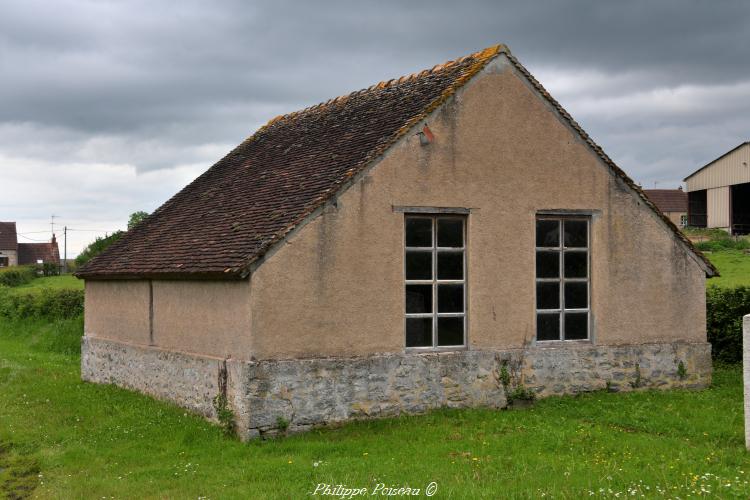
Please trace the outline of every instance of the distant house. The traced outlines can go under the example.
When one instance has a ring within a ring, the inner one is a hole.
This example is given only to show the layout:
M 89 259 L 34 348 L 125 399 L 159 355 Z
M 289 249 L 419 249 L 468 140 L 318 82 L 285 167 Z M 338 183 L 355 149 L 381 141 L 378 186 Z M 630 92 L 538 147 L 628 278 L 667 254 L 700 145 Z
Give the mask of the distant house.
M 677 189 L 648 189 L 644 190 L 647 196 L 656 206 L 665 215 L 678 227 L 683 227 L 687 226 L 688 216 L 688 198 L 687 193 L 683 191 L 682 186 Z
M 85 280 L 85 334 L 82 346 L 82 376 L 85 380 L 119 385 L 173 401 L 215 419 L 215 400 L 227 402 L 242 437 L 308 429 L 312 426 L 349 419 L 422 412 L 435 407 L 506 406 L 510 392 L 526 388 L 541 396 L 591 390 L 707 386 L 711 377 L 710 344 L 706 342 L 705 280 L 717 270 L 656 207 L 504 46 L 497 46 L 411 75 L 395 79 L 272 120 L 76 273 Z
M 51 264 L 60 265 L 60 260 L 59 249 L 54 233 L 50 242 L 30 243 L 18 243 L 17 231 L 15 222 L 0 222 L 0 267 L 6 267 L 19 265 L 36 264 Z
M 15 222 L 0 222 L 0 267 L 6 267 L 18 265 L 18 247 L 16 227 Z
M 750 141 L 743 143 L 702 167 L 684 179 L 687 185 L 688 203 L 688 225 L 705 228 L 721 228 L 733 234 L 750 234 Z

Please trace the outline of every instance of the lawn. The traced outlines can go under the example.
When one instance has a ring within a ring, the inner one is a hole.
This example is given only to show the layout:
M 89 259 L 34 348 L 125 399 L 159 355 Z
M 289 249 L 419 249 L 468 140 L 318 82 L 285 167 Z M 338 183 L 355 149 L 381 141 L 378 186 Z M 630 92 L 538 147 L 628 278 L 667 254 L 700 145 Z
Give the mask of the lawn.
M 750 254 L 740 250 L 733 250 L 729 249 L 705 254 L 709 259 L 718 269 L 721 275 L 720 277 L 709 279 L 706 284 L 724 287 L 733 287 L 741 285 L 750 286 Z
M 434 481 L 438 488 L 436 498 L 536 498 L 544 495 L 555 498 L 604 497 L 633 495 L 684 497 L 710 491 L 724 497 L 750 497 L 750 455 L 744 450 L 741 372 L 738 367 L 716 369 L 714 387 L 704 391 L 636 392 L 616 394 L 603 392 L 543 400 L 530 409 L 504 411 L 482 410 L 439 410 L 426 415 L 357 423 L 274 440 L 243 443 L 224 437 L 218 428 L 178 408 L 129 391 L 80 382 L 78 344 L 83 322 L 78 319 L 50 323 L 38 320 L 0 322 L 0 496 L 31 492 L 41 498 L 117 497 L 122 498 L 300 498 L 315 490 L 318 482 L 373 489 L 377 483 L 422 488 Z
M 36 290 L 44 288 L 61 289 L 61 288 L 80 289 L 84 289 L 84 281 L 78 279 L 70 274 L 57 276 L 41 277 L 33 280 L 30 282 L 14 288 L 14 290 L 23 291 L 27 291 Z

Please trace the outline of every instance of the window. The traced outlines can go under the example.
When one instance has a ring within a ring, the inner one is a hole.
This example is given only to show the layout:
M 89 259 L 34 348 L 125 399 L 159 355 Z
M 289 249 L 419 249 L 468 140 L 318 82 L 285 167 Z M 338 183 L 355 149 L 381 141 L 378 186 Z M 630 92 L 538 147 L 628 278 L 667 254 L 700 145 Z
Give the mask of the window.
M 466 345 L 466 284 L 465 217 L 452 215 L 440 216 L 418 215 L 406 215 L 405 220 L 405 254 L 406 348 L 421 348 L 462 347 Z
M 0 267 L 8 267 L 9 265 L 9 257 L 5 256 L 0 256 Z
M 590 283 L 589 260 L 589 219 L 577 217 L 538 217 L 536 221 L 536 321 L 537 341 L 582 340 L 589 338 L 589 294 Z
M 680 217 L 680 227 L 686 227 L 688 224 L 688 217 L 686 214 L 682 214 Z

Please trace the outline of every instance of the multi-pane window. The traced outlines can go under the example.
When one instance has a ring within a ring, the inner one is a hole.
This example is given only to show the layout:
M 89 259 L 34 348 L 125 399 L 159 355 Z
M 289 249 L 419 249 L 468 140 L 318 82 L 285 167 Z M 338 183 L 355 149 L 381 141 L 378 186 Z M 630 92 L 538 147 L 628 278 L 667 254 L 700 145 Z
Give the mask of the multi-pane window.
M 567 340 L 580 340 L 589 338 L 590 309 L 589 302 L 590 275 L 589 264 L 589 218 L 548 217 L 537 217 L 536 224 L 536 341 Z
M 406 215 L 405 220 L 405 266 L 406 346 L 412 348 L 465 347 L 466 317 L 466 286 L 465 217 L 449 215 L 444 216 Z

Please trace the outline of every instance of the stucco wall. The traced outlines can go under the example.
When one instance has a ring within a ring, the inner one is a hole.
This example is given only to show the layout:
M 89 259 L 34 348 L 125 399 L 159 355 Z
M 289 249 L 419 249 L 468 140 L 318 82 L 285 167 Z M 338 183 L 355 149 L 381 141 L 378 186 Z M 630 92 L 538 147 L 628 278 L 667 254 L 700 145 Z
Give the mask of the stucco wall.
M 86 336 L 115 340 L 138 344 L 150 344 L 150 338 L 149 299 L 150 301 L 149 282 L 144 280 L 134 281 L 96 281 L 86 280 L 85 285 L 84 327 Z
M 534 229 L 536 212 L 546 209 L 578 209 L 598 211 L 592 221 L 592 337 L 595 344 L 609 345 L 670 341 L 705 341 L 704 272 L 663 224 L 623 182 L 612 176 L 604 165 L 507 64 L 498 59 L 428 120 L 436 141 L 425 148 L 414 135 L 398 144 L 379 164 L 340 197 L 336 203 L 294 235 L 254 271 L 251 282 L 253 353 L 258 359 L 399 352 L 404 350 L 403 214 L 393 211 L 394 206 L 471 207 L 468 223 L 468 340 L 471 349 L 519 348 L 532 342 L 535 334 Z
M 248 359 L 251 353 L 250 330 L 249 281 L 173 281 L 123 280 L 101 281 L 90 280 L 86 282 L 85 331 L 87 336 L 120 341 L 134 344 L 155 346 L 163 349 L 202 354 L 226 358 Z M 153 316 L 151 312 L 151 296 L 153 300 Z
M 247 280 L 241 281 L 155 281 L 153 282 L 154 298 L 154 333 L 155 345 L 165 349 L 202 353 L 213 356 L 248 359 L 251 352 L 249 284 Z

